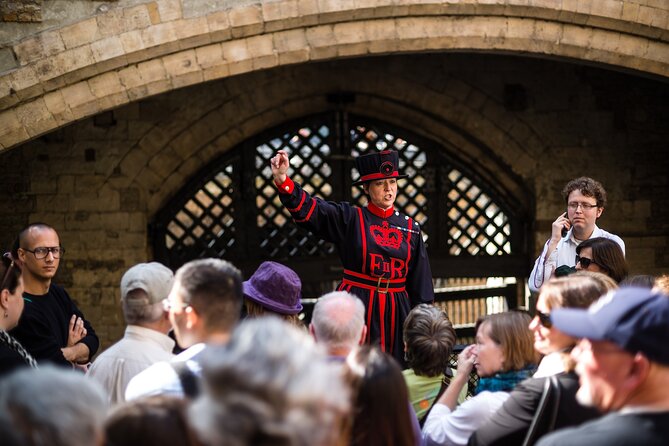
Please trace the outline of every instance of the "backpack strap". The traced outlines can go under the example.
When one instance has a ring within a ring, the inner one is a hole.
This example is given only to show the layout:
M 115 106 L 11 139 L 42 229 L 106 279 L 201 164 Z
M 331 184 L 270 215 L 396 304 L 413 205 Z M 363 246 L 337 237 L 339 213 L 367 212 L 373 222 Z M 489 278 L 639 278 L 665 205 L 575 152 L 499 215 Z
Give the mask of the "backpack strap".
M 542 436 L 554 430 L 558 412 L 561 395 L 561 391 L 558 380 L 557 375 L 553 375 L 545 379 L 543 390 L 537 409 L 531 423 L 524 440 L 523 446 L 531 446 Z
M 186 361 L 181 361 L 179 362 L 170 362 L 170 364 L 176 373 L 179 379 L 185 396 L 191 399 L 196 398 L 200 392 L 200 384 L 198 378 L 188 366 Z

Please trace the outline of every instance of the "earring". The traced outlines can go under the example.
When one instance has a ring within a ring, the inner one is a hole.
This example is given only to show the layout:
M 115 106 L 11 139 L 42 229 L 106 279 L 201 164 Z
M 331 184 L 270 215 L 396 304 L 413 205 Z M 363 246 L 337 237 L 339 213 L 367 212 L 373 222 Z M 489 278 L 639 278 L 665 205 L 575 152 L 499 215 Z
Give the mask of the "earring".
M 8 313 L 6 311 L 4 314 L 5 319 L 6 318 L 8 317 Z

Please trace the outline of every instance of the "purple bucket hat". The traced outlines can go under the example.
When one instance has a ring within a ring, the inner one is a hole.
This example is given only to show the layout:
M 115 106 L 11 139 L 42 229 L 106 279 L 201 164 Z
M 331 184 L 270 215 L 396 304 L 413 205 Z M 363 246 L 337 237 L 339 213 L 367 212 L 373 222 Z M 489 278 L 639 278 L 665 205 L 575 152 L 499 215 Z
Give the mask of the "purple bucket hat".
M 281 314 L 296 314 L 300 312 L 303 307 L 301 303 L 301 281 L 297 274 L 291 269 L 279 263 L 271 261 L 265 261 L 258 268 L 248 281 L 243 282 L 243 288 L 244 296 L 265 308 Z

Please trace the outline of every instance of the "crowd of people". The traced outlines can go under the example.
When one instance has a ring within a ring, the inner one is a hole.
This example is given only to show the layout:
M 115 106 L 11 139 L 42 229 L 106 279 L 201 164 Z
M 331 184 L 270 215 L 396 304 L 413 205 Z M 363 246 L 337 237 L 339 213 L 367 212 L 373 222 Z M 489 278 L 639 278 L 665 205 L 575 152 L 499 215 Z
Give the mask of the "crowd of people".
M 175 272 L 155 261 L 130 267 L 120 280 L 121 306 L 127 327 L 122 339 L 95 357 L 100 343 L 93 327 L 66 291 L 52 281 L 65 251 L 54 228 L 44 223 L 34 223 L 21 230 L 11 251 L 4 255 L 0 267 L 0 433 L 3 445 L 111 446 L 127 444 L 205 446 L 236 445 L 534 445 L 665 445 L 669 439 L 669 345 L 669 277 L 629 276 L 623 240 L 595 226 L 607 200 L 603 186 L 589 177 L 569 181 L 563 192 L 567 210 L 552 224 L 552 233 L 530 275 L 529 288 L 537 292 L 534 308 L 485 315 L 477 322 L 475 343 L 458 351 L 456 368 L 449 364 L 458 340 L 447 313 L 434 300 L 429 263 L 417 223 L 393 210 L 399 172 L 397 152 L 387 151 L 360 156 L 355 162 L 370 205 L 364 208 L 312 198 L 287 176 L 288 156 L 280 151 L 271 162 L 277 188 L 296 221 L 338 246 L 345 272 L 339 288 L 317 299 L 310 323 L 302 321 L 301 279 L 292 269 L 278 262 L 264 261 L 247 281 L 232 263 L 219 259 L 197 259 L 183 265 Z M 479 377 L 476 389 L 469 389 L 473 373 Z

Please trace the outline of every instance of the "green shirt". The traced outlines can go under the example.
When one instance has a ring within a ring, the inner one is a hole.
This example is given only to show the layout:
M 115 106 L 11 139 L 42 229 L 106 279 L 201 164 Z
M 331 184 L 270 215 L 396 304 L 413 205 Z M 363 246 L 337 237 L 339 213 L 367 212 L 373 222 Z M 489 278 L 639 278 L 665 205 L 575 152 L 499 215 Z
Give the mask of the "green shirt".
M 441 387 L 443 375 L 438 375 L 433 377 L 429 377 L 416 375 L 413 369 L 405 369 L 403 373 L 408 389 L 410 401 L 419 420 L 423 417 L 432 405 Z M 458 403 L 462 403 L 466 399 L 467 393 L 467 386 L 464 386 L 458 397 Z M 455 376 L 456 371 L 452 369 L 453 376 Z

